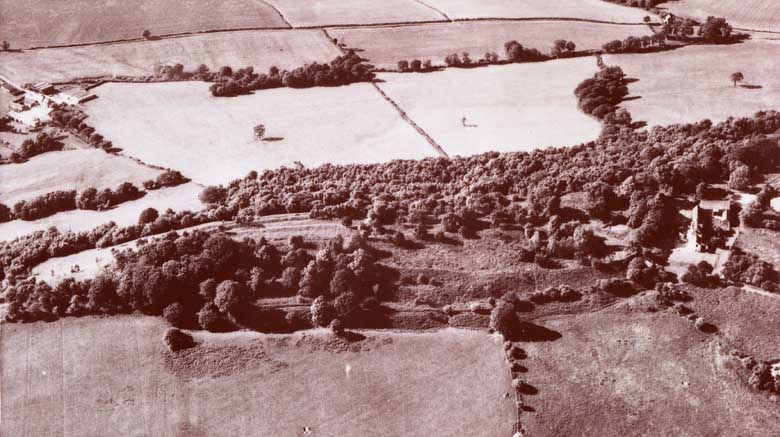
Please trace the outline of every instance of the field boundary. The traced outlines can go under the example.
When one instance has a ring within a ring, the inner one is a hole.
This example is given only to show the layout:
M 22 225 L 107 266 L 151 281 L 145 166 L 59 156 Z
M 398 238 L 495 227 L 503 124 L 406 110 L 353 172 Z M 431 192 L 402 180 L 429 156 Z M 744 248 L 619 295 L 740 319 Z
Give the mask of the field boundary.
M 441 15 L 450 22 L 454 20 L 450 17 L 443 11 L 433 6 L 426 3 L 422 0 L 412 0 L 419 4 L 436 12 Z
M 294 29 L 295 27 L 287 18 L 280 9 L 269 1 L 265 0 L 257 0 L 257 2 L 262 3 L 266 5 L 275 11 L 284 22 L 288 25 L 290 29 Z

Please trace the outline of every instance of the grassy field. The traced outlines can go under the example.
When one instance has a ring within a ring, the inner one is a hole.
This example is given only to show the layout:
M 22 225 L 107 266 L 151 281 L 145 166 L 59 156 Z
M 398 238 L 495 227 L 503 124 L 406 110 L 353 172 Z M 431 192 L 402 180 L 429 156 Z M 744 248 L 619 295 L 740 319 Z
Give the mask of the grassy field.
M 329 33 L 348 46 L 363 49 L 360 55 L 367 58 L 374 64 L 381 68 L 396 68 L 398 60 L 430 59 L 436 64 L 443 64 L 446 56 L 450 54 L 468 52 L 475 61 L 489 51 L 494 51 L 504 58 L 504 43 L 511 40 L 516 40 L 526 47 L 536 48 L 543 52 L 549 52 L 555 40 L 560 39 L 572 40 L 577 44 L 577 50 L 599 49 L 604 43 L 616 39 L 624 39 L 629 36 L 642 36 L 650 32 L 646 26 L 634 26 L 612 25 L 574 22 L 546 21 L 511 22 L 507 21 L 475 22 L 454 22 L 395 27 L 349 28 L 331 29 Z
M 144 166 L 126 157 L 112 155 L 97 149 L 81 149 L 47 153 L 33 157 L 28 162 L 0 166 L 0 202 L 10 206 L 21 200 L 28 200 L 43 194 L 58 190 L 81 190 L 91 187 L 99 189 L 115 188 L 124 182 L 130 182 L 140 188 L 145 180 L 157 178 L 161 171 Z
M 506 65 L 469 69 L 451 69 L 431 74 L 381 74 L 380 78 L 386 81 L 379 86 L 419 125 L 424 129 L 451 155 L 468 155 L 491 151 L 508 151 L 531 150 L 538 147 L 571 145 L 595 139 L 600 133 L 600 123 L 579 111 L 573 91 L 579 82 L 592 75 L 597 69 L 594 58 L 575 58 L 549 62 Z M 463 116 L 474 127 L 463 127 L 462 122 Z
M 275 10 L 263 1 L 211 0 L 188 0 L 181 2 L 137 0 L 110 1 L 97 3 L 81 0 L 66 2 L 55 0 L 44 0 L 21 2 L 10 0 L 1 0 L 0 5 L 0 39 L 6 39 L 12 44 L 12 48 L 22 48 L 99 42 L 142 37 L 143 30 L 150 30 L 153 35 L 235 28 L 260 27 L 288 27 Z
M 286 31 L 282 30 L 218 33 L 148 41 L 6 53 L 0 53 L 0 73 L 20 84 L 39 81 L 64 82 L 75 78 L 118 75 L 139 76 L 152 74 L 156 65 L 170 65 L 181 62 L 190 71 L 202 63 L 214 70 L 224 65 L 235 67 L 254 66 L 256 71 L 266 72 L 270 66 L 275 65 L 281 68 L 293 68 L 308 62 L 325 62 L 339 55 L 339 51 L 317 30 Z
M 281 89 L 267 90 L 235 98 L 214 98 L 208 91 L 208 84 L 195 82 L 152 84 L 108 84 L 95 89 L 100 98 L 86 105 L 86 110 L 90 115 L 89 122 L 108 139 L 129 155 L 138 157 L 146 162 L 176 169 L 192 179 L 205 184 L 225 183 L 245 175 L 252 170 L 259 171 L 300 162 L 309 167 L 324 164 L 362 163 L 417 158 L 435 155 L 435 150 L 368 84 L 356 84 L 339 88 Z M 254 136 L 252 128 L 260 122 L 267 127 L 266 136 L 279 139 L 275 141 L 259 141 Z
M 775 0 L 722 0 L 718 1 L 704 0 L 675 0 L 661 5 L 661 7 L 677 15 L 688 16 L 702 21 L 711 15 L 719 17 L 725 17 L 732 26 L 740 28 L 773 31 L 780 31 L 780 3 Z
M 484 0 L 480 1 L 466 0 L 425 0 L 426 4 L 433 6 L 447 14 L 450 18 L 457 19 L 480 18 L 568 18 L 585 19 L 618 22 L 640 22 L 647 13 L 641 9 L 624 7 L 598 0 L 560 0 L 553 2 L 546 0 L 524 0 L 520 2 L 512 0 Z
M 270 0 L 293 26 L 312 26 L 358 24 L 392 23 L 407 22 L 441 20 L 445 19 L 442 15 L 414 0 L 384 0 L 380 2 L 367 2 L 363 0 Z
M 529 435 L 623 436 L 660 435 L 710 436 L 715 435 L 775 435 L 780 432 L 780 412 L 768 397 L 750 392 L 738 378 L 734 368 L 735 360 L 723 355 L 714 337 L 697 331 L 691 322 L 671 313 L 646 313 L 643 307 L 629 310 L 622 307 L 595 313 L 555 317 L 533 322 L 561 334 L 561 338 L 551 342 L 523 343 L 529 358 L 522 363 L 530 370 L 522 378 L 539 391 L 536 395 L 524 396 L 525 405 L 531 409 L 521 415 L 521 420 Z
M 609 55 L 604 58 L 606 63 L 621 66 L 628 76 L 640 80 L 628 85 L 631 95 L 641 97 L 620 104 L 631 112 L 634 120 L 645 121 L 650 125 L 661 125 L 693 122 L 708 118 L 714 122 L 722 121 L 731 116 L 752 116 L 756 111 L 780 108 L 780 77 L 774 64 L 780 55 L 780 41 L 757 40 L 733 45 L 709 46 L 690 46 L 672 51 L 650 54 Z M 740 70 L 746 79 L 736 88 L 729 79 L 730 74 Z
M 414 334 L 363 331 L 364 340 L 349 344 L 322 331 L 301 332 L 291 335 L 264 335 L 246 332 L 228 334 L 196 333 L 197 348 L 176 354 L 167 353 L 161 339 L 166 326 L 161 319 L 125 316 L 101 319 L 66 319 L 55 323 L 26 325 L 2 324 L 2 412 L 4 434 L 18 436 L 67 435 L 102 435 L 109 428 L 113 435 L 266 435 L 297 436 L 307 426 L 320 436 L 472 435 L 489 436 L 511 435 L 514 420 L 514 398 L 503 396 L 512 390 L 499 344 L 485 333 L 453 330 Z
M 175 187 L 162 189 L 148 192 L 145 196 L 137 200 L 123 203 L 112 209 L 104 211 L 76 210 L 59 213 L 52 216 L 33 221 L 26 221 L 16 220 L 0 224 L 0 238 L 8 240 L 40 230 L 44 230 L 55 225 L 59 230 L 85 231 L 113 220 L 120 226 L 125 226 L 137 223 L 139 215 L 144 208 L 155 208 L 161 213 L 170 208 L 175 211 L 188 210 L 194 211 L 202 209 L 203 205 L 197 198 L 203 188 L 193 182 Z

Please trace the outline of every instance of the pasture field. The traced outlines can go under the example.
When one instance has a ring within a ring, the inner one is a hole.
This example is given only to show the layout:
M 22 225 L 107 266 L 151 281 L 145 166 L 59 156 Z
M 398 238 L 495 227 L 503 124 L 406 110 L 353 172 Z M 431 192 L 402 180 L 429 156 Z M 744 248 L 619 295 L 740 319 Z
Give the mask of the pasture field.
M 107 428 L 115 435 L 302 435 L 305 426 L 322 436 L 407 435 L 511 435 L 515 421 L 514 396 L 503 396 L 512 390 L 500 343 L 486 333 L 451 329 L 424 333 L 360 332 L 365 339 L 350 343 L 336 339 L 325 330 L 304 331 L 289 335 L 266 335 L 248 332 L 225 334 L 194 333 L 199 346 L 174 354 L 167 352 L 161 337 L 167 327 L 161 318 L 119 316 L 108 318 L 64 319 L 54 323 L 2 324 L 2 413 L 4 434 L 19 436 L 62 435 L 102 435 Z
M 757 40 L 733 45 L 704 46 L 700 45 L 684 47 L 673 51 L 645 54 L 605 55 L 606 64 L 621 66 L 628 77 L 640 79 L 629 84 L 629 93 L 640 98 L 623 102 L 620 106 L 629 110 L 635 121 L 646 121 L 650 126 L 695 122 L 706 118 L 718 123 L 729 117 L 751 116 L 759 110 L 777 109 L 780 98 L 780 80 L 775 63 L 780 56 L 780 41 Z M 746 79 L 739 85 L 735 87 L 728 77 L 735 71 L 741 71 Z
M 328 163 L 336 164 L 380 162 L 395 159 L 412 159 L 435 155 L 435 151 L 369 84 L 363 83 L 334 88 L 326 87 L 303 89 L 282 88 L 262 91 L 234 98 L 215 98 L 208 92 L 208 83 L 192 82 L 148 84 L 108 84 L 95 89 L 100 98 L 87 104 L 85 108 L 90 117 L 88 122 L 127 154 L 139 158 L 148 163 L 176 169 L 194 180 L 204 184 L 224 184 L 253 170 L 260 171 L 300 162 L 307 167 Z M 255 138 L 252 127 L 264 123 L 269 141 L 260 141 Z
M 45 230 L 52 226 L 56 227 L 61 231 L 85 231 L 114 220 L 118 226 L 127 226 L 137 223 L 139 214 L 146 208 L 155 208 L 161 213 L 170 208 L 176 211 L 186 210 L 195 211 L 204 208 L 198 197 L 203 187 L 194 183 L 188 183 L 179 186 L 150 191 L 143 197 L 137 200 L 123 203 L 112 209 L 103 211 L 77 210 L 62 212 L 42 219 L 31 221 L 14 220 L 0 224 L 0 238 L 8 240 L 40 230 Z
M 256 71 L 265 72 L 273 65 L 282 68 L 292 69 L 308 62 L 327 62 L 342 53 L 317 30 L 265 30 L 248 32 L 229 32 L 169 38 L 152 41 L 129 42 L 94 46 L 71 47 L 19 52 L 0 53 L 0 73 L 19 84 L 46 81 L 54 83 L 70 81 L 77 78 L 110 76 L 143 76 L 153 74 L 155 66 L 181 63 L 187 70 L 192 70 L 202 63 L 215 70 L 222 66 L 240 67 L 253 66 Z
M 278 28 L 289 27 L 274 9 L 263 1 L 223 0 L 188 0 L 181 2 L 137 0 L 112 1 L 96 3 L 83 0 L 65 2 L 57 0 L 42 0 L 21 2 L 12 0 L 1 0 L 0 5 L 0 39 L 7 39 L 17 49 L 58 45 L 66 45 L 141 38 L 144 30 L 148 30 L 154 35 L 160 35 L 223 29 L 256 27 Z
M 409 116 L 443 147 L 448 154 L 465 156 L 491 151 L 523 151 L 542 147 L 573 145 L 595 139 L 600 134 L 600 124 L 580 111 L 573 92 L 578 83 L 592 75 L 597 69 L 595 59 L 587 57 L 559 60 L 549 62 L 517 64 L 466 69 L 451 68 L 433 74 L 387 73 L 378 75 L 385 83 L 378 84 Z M 462 125 L 463 116 L 468 126 Z
M 698 332 L 691 322 L 670 312 L 648 313 L 641 307 L 628 309 L 629 305 L 622 305 L 595 313 L 551 317 L 533 322 L 560 334 L 562 338 L 552 341 L 522 343 L 530 357 L 522 363 L 529 369 L 522 378 L 539 392 L 524 397 L 525 404 L 533 410 L 521 414 L 521 421 L 529 435 L 623 436 L 630 435 L 675 435 L 698 436 L 723 435 L 774 435 L 780 433 L 780 412 L 766 395 L 751 392 L 736 374 L 737 361 L 720 348 L 714 335 Z
M 60 190 L 81 190 L 91 187 L 99 189 L 115 188 L 124 182 L 130 182 L 143 190 L 142 184 L 145 180 L 154 179 L 163 172 L 140 164 L 126 157 L 112 155 L 98 149 L 79 149 L 45 153 L 34 157 L 20 164 L 0 165 L 0 202 L 10 206 L 19 201 L 31 199 L 49 192 Z
M 546 53 L 550 51 L 556 39 L 574 40 L 578 50 L 600 49 L 603 44 L 614 39 L 624 39 L 629 36 L 642 36 L 651 33 L 647 26 L 634 26 L 552 21 L 532 21 L 522 22 L 500 21 L 464 21 L 395 27 L 340 28 L 329 30 L 330 34 L 348 46 L 363 49 L 360 55 L 368 59 L 379 68 L 395 69 L 399 60 L 428 59 L 443 66 L 445 57 L 450 54 L 468 52 L 474 61 L 490 50 L 505 58 L 504 42 L 516 40 L 524 46 L 534 48 Z
M 269 0 L 284 16 L 294 27 L 390 23 L 398 23 L 439 20 L 445 19 L 440 13 L 414 0 L 384 0 L 380 2 L 368 2 L 364 0 Z
M 739 28 L 780 32 L 780 3 L 775 0 L 721 0 L 717 1 L 707 0 L 678 0 L 663 3 L 660 7 L 678 15 L 691 17 L 701 21 L 705 20 L 709 16 L 725 17 L 732 26 Z
M 622 6 L 597 0 L 559 0 L 552 2 L 548 0 L 524 0 L 520 2 L 513 0 L 424 0 L 425 3 L 439 9 L 453 19 L 488 18 L 567 18 L 615 22 L 640 23 L 647 12 L 640 9 Z

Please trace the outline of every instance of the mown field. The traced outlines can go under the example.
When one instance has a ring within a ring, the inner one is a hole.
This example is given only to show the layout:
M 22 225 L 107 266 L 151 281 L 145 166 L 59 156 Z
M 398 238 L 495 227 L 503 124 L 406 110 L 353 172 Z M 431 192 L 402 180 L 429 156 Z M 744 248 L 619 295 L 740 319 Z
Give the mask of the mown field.
M 204 184 L 221 184 L 246 175 L 249 171 L 269 169 L 300 162 L 308 167 L 324 164 L 364 163 L 419 158 L 435 155 L 435 150 L 367 83 L 334 88 L 324 87 L 305 89 L 272 89 L 234 98 L 214 98 L 208 91 L 208 84 L 196 82 L 151 84 L 108 84 L 95 89 L 100 98 L 86 105 L 90 123 L 125 153 L 150 163 L 179 170 L 186 176 Z M 253 127 L 262 123 L 267 128 L 266 135 L 275 141 L 259 141 L 254 136 Z
M 323 436 L 406 435 L 511 435 L 515 417 L 513 397 L 503 396 L 512 390 L 499 343 L 486 333 L 454 330 L 414 334 L 363 331 L 364 340 L 351 343 L 336 340 L 324 331 L 305 331 L 290 335 L 266 335 L 244 332 L 229 334 L 196 333 L 199 347 L 174 355 L 167 352 L 161 338 L 166 327 L 162 319 L 124 316 L 101 319 L 66 319 L 52 323 L 1 325 L 3 434 L 18 436 L 66 435 L 103 435 L 108 428 L 113 435 L 303 435 L 304 426 Z
M 175 211 L 188 210 L 195 211 L 204 208 L 198 197 L 203 187 L 192 182 L 174 187 L 151 191 L 140 199 L 123 203 L 111 209 L 103 211 L 77 210 L 62 212 L 42 219 L 31 221 L 16 220 L 0 224 L 0 239 L 8 240 L 40 230 L 45 230 L 52 226 L 56 226 L 61 231 L 83 231 L 90 230 L 100 225 L 113 221 L 120 226 L 126 226 L 137 223 L 139 215 L 145 208 L 155 208 L 161 213 L 169 208 Z
M 521 420 L 529 435 L 623 436 L 630 435 L 670 435 L 701 436 L 724 435 L 775 435 L 780 433 L 780 412 L 767 396 L 751 392 L 735 373 L 736 360 L 725 355 L 712 335 L 696 331 L 691 322 L 671 313 L 647 313 L 642 306 L 621 305 L 617 308 L 595 313 L 553 317 L 533 322 L 562 335 L 556 341 L 523 343 L 530 357 L 522 363 L 530 370 L 522 378 L 539 392 L 523 398 L 529 410 L 521 415 Z
M 147 180 L 154 179 L 162 172 L 142 165 L 128 158 L 109 154 L 99 149 L 80 149 L 46 153 L 36 156 L 25 162 L 0 166 L 0 202 L 10 206 L 21 200 L 28 200 L 52 191 L 65 190 L 82 190 L 91 187 L 101 190 L 107 188 L 114 189 L 124 182 L 129 182 L 142 189 L 142 183 Z
M 733 45 L 707 46 L 690 46 L 667 52 L 648 54 L 609 55 L 604 58 L 608 64 L 621 66 L 628 76 L 640 80 L 629 84 L 630 94 L 641 98 L 624 102 L 620 105 L 629 110 L 635 120 L 644 121 L 651 125 L 662 125 L 694 122 L 707 118 L 715 122 L 723 121 L 730 116 L 750 116 L 760 110 L 776 109 L 780 98 L 780 77 L 777 73 L 776 61 L 780 56 L 780 41 L 757 40 Z M 743 72 L 745 80 L 735 87 L 730 80 L 730 75 L 737 71 Z
M 472 69 L 450 69 L 432 74 L 379 74 L 385 82 L 378 85 L 419 125 L 424 129 L 451 155 L 468 155 L 491 151 L 514 151 L 531 150 L 539 147 L 572 145 L 595 139 L 600 133 L 600 123 L 579 111 L 573 91 L 579 82 L 591 76 L 597 69 L 595 59 L 588 57 L 545 62 L 494 66 Z M 462 123 L 463 116 L 470 127 L 464 127 Z
M 147 41 L 5 53 L 0 54 L 0 73 L 21 84 L 41 81 L 62 82 L 77 78 L 119 75 L 140 76 L 153 74 L 155 66 L 180 63 L 190 71 L 203 63 L 213 70 L 225 65 L 235 67 L 254 66 L 256 71 L 265 72 L 273 65 L 282 68 L 294 68 L 308 62 L 326 62 L 341 54 L 318 30 L 287 31 L 283 30 L 263 31 L 217 33 Z
M 270 2 L 279 9 L 286 19 L 295 27 L 312 26 L 361 24 L 394 23 L 441 20 L 445 19 L 442 15 L 414 0 L 384 0 L 380 2 L 367 2 L 363 0 L 271 0 Z
M 425 3 L 437 8 L 453 19 L 486 18 L 569 18 L 618 22 L 641 22 L 646 13 L 640 9 L 625 7 L 597 0 L 559 0 L 552 2 L 548 0 L 524 0 L 520 2 L 513 0 L 484 0 L 480 1 L 468 0 L 425 0 Z
M 127 0 L 96 3 L 82 0 L 65 2 L 57 0 L 42 0 L 21 2 L 12 0 L 1 0 L 0 5 L 0 39 L 7 39 L 14 48 L 23 48 L 100 42 L 141 37 L 144 30 L 149 30 L 154 35 L 160 35 L 223 29 L 257 27 L 288 27 L 276 11 L 263 1 L 221 0 L 188 0 L 176 2 L 165 1 Z
M 775 0 L 721 0 L 717 1 L 707 0 L 677 0 L 662 4 L 661 7 L 677 15 L 686 16 L 702 20 L 709 16 L 725 17 L 733 27 L 757 30 L 780 31 L 780 3 Z
M 475 61 L 489 51 L 496 52 L 502 59 L 505 55 L 504 42 L 516 40 L 524 46 L 534 48 L 546 53 L 550 51 L 556 39 L 574 40 L 578 50 L 600 49 L 604 43 L 616 39 L 622 40 L 629 36 L 644 36 L 651 31 L 645 26 L 633 26 L 554 21 L 534 21 L 522 22 L 500 21 L 465 21 L 397 27 L 343 28 L 328 30 L 330 34 L 348 46 L 363 49 L 360 54 L 380 68 L 396 68 L 399 60 L 428 59 L 443 66 L 445 57 L 450 54 L 468 52 Z

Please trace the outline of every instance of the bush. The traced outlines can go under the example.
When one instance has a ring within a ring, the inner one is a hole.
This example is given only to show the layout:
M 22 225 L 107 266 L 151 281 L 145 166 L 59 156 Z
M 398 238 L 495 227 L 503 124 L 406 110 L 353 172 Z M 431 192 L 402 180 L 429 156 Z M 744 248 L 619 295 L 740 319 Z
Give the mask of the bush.
M 173 352 L 194 347 L 195 343 L 193 337 L 189 334 L 182 331 L 176 328 L 169 328 L 164 335 L 164 341 L 169 350 Z
M 164 319 L 168 322 L 171 326 L 179 328 L 183 328 L 188 326 L 189 318 L 187 313 L 184 307 L 181 303 L 176 302 L 169 305 L 164 309 L 163 314 Z
M 335 335 L 340 336 L 344 334 L 344 328 L 343 324 L 340 319 L 337 318 L 332 320 L 329 326 L 331 330 Z
M 138 221 L 139 224 L 142 225 L 154 222 L 159 216 L 159 214 L 156 209 L 152 208 L 146 208 L 140 213 Z
M 507 339 L 511 339 L 516 338 L 519 321 L 514 307 L 511 303 L 501 300 L 496 305 L 491 312 L 490 317 L 490 327 L 502 335 Z

